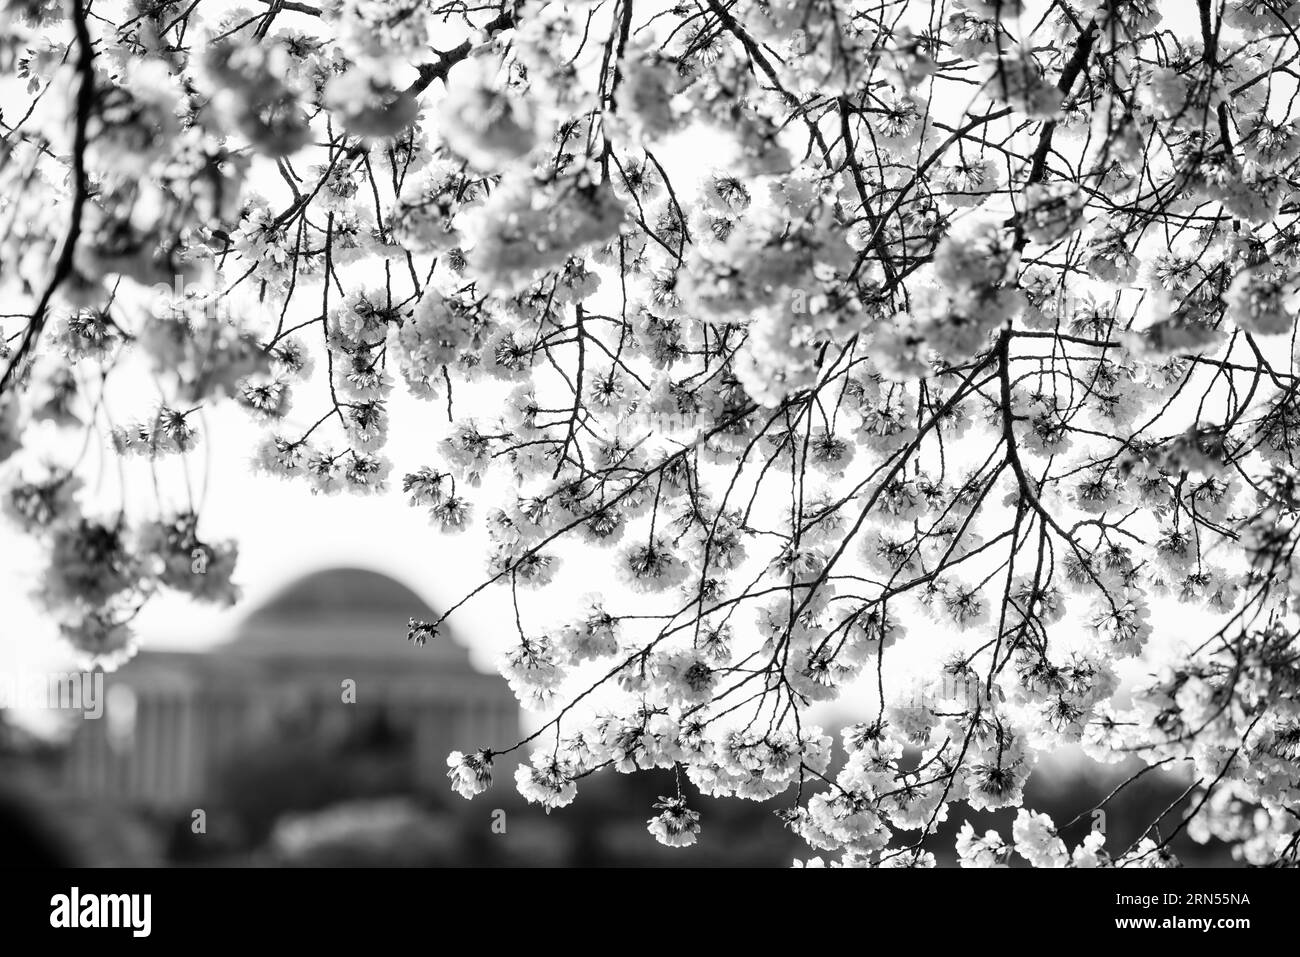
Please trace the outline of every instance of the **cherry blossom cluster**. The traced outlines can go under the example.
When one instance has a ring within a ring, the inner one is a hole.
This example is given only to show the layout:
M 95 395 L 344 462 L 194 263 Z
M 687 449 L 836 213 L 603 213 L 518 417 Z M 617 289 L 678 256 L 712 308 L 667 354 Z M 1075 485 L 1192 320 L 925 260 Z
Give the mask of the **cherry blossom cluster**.
M 671 771 L 677 787 L 652 807 L 647 831 L 670 847 L 709 840 L 694 795 L 764 801 L 813 849 L 809 866 L 1006 866 L 1169 866 L 1176 837 L 1223 841 L 1250 864 L 1295 864 L 1300 853 L 1300 610 L 1292 584 L 1300 533 L 1300 376 L 1294 344 L 1300 295 L 1300 117 L 1294 104 L 1300 4 L 1289 0 L 904 0 L 691 0 L 671 6 L 627 0 L 512 0 L 475 7 L 440 1 L 0 0 L 0 66 L 22 97 L 0 126 L 1 446 L 5 515 L 48 545 L 41 596 L 76 649 L 101 662 L 130 654 L 132 615 L 159 588 L 231 602 L 236 546 L 200 540 L 200 507 L 184 496 L 107 509 L 90 491 L 87 446 L 132 468 L 201 467 L 205 409 L 231 402 L 262 429 L 250 467 L 319 494 L 400 495 L 441 535 L 480 535 L 482 582 L 436 621 L 409 621 L 412 643 L 433 642 L 462 607 L 496 592 L 513 609 L 517 632 L 499 668 L 539 728 L 520 741 L 468 742 L 448 759 L 451 786 L 466 798 L 486 791 L 507 755 L 519 793 L 549 810 L 571 804 L 593 772 Z M 1124 847 L 1093 833 L 1058 823 L 1023 804 L 1039 758 L 1069 748 L 1138 776 L 1153 768 L 1187 788 L 1183 800 Z M 389 417 L 405 392 L 421 401 L 425 425 L 399 443 Z M 130 410 L 109 399 L 128 376 L 154 382 L 157 395 Z M 50 462 L 30 449 L 49 430 L 86 438 Z M 962 822 L 955 849 L 932 840 L 948 819 Z M 963 818 L 1004 809 L 1002 831 Z

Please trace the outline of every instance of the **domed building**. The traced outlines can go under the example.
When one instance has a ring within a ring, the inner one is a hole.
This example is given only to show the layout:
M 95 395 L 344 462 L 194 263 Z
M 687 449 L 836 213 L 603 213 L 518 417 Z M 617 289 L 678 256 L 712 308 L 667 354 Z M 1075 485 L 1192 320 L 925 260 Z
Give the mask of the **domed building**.
M 243 754 L 275 742 L 322 741 L 394 754 L 404 782 L 413 790 L 446 790 L 446 754 L 453 749 L 510 746 L 520 737 L 518 705 L 503 678 L 474 668 L 464 647 L 445 634 L 418 649 L 403 639 L 407 617 L 432 621 L 438 615 L 407 587 L 380 573 L 356 568 L 336 568 L 306 575 L 245 617 L 231 640 L 203 652 L 145 650 L 105 681 L 106 705 L 102 720 L 81 721 L 65 757 L 65 784 L 77 794 L 161 809 L 198 807 L 218 789 L 226 769 Z

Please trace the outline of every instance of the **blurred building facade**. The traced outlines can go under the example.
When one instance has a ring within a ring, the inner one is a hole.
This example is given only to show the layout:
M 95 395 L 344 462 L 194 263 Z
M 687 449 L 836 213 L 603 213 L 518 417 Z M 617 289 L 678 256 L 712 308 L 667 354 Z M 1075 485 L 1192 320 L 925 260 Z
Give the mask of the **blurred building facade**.
M 106 712 L 101 720 L 80 722 L 63 758 L 64 785 L 73 794 L 165 811 L 200 806 L 220 785 L 223 771 L 243 753 L 275 741 L 356 742 L 359 748 L 383 747 L 403 768 L 412 791 L 446 790 L 446 756 L 449 750 L 512 745 L 519 737 L 519 708 L 503 678 L 474 668 L 465 649 L 447 634 L 419 649 L 402 640 L 405 618 L 433 619 L 438 616 L 409 588 L 386 576 L 363 569 L 338 568 L 313 573 L 290 585 L 246 617 L 230 640 L 204 652 L 144 651 L 106 680 Z

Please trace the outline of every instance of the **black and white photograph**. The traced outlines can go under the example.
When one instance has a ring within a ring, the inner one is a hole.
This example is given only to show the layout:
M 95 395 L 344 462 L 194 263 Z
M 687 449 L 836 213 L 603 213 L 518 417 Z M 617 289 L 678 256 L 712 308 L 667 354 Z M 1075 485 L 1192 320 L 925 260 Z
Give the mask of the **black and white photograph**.
M 854 895 L 1017 892 L 1044 903 L 1068 887 L 1097 929 L 1213 932 L 1218 946 L 1270 922 L 1266 901 L 1300 857 L 1300 1 L 1266 0 L 0 0 L 0 868 L 48 875 L 25 923 L 140 938 L 181 911 L 129 887 L 255 887 L 289 895 L 322 871 L 422 895 L 431 869 L 652 869 L 780 869 L 791 900 L 811 893 L 811 868 L 913 873 L 824 876 Z

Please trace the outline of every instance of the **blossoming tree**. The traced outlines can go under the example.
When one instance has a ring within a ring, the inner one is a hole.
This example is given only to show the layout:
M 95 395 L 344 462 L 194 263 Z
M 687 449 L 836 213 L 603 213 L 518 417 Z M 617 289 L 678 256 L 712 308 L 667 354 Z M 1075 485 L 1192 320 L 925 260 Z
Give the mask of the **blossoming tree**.
M 667 845 L 693 844 L 702 824 L 691 794 L 776 801 L 785 822 L 834 864 L 933 865 L 932 834 L 951 815 L 1019 806 L 1038 756 L 1075 744 L 1094 759 L 1180 772 L 1188 793 L 1129 847 L 1108 846 L 1099 832 L 1071 849 L 1048 816 L 1021 807 L 1009 834 L 963 827 L 956 847 L 963 865 L 1165 866 L 1176 834 L 1227 840 L 1250 863 L 1296 863 L 1300 832 L 1300 662 L 1292 573 L 1300 530 L 1300 378 L 1294 347 L 1300 254 L 1297 108 L 1300 4 L 1286 0 L 892 0 L 486 0 L 261 0 L 1 0 L 0 69 L 7 78 L 0 141 L 0 442 L 7 516 L 49 548 L 41 598 L 79 652 L 106 664 L 130 654 L 130 618 L 160 588 L 230 602 L 235 545 L 201 539 L 198 510 L 160 492 L 151 510 L 105 507 L 83 487 L 83 456 L 52 459 L 30 436 L 59 429 L 123 457 L 199 457 L 202 410 L 234 401 L 265 427 L 252 466 L 322 494 L 402 493 L 446 535 L 486 525 L 483 583 L 443 617 L 496 588 L 515 607 L 518 636 L 501 669 L 541 726 L 521 742 L 469 742 L 449 759 L 452 786 L 468 798 L 490 787 L 494 759 L 519 751 L 518 790 L 548 809 L 566 805 L 595 770 L 677 769 L 678 789 L 655 806 L 648 830 Z M 387 458 L 389 407 L 398 388 L 428 401 L 422 462 Z M 545 596 L 595 555 L 622 580 L 579 610 Z M 123 421 L 105 399 L 114 381 L 145 369 L 161 386 L 160 403 Z M 838 701 L 864 720 L 824 731 L 811 718 Z M 435 640 L 442 621 L 409 621 L 410 641 Z M 506 497 L 484 500 L 492 472 L 505 475 Z

